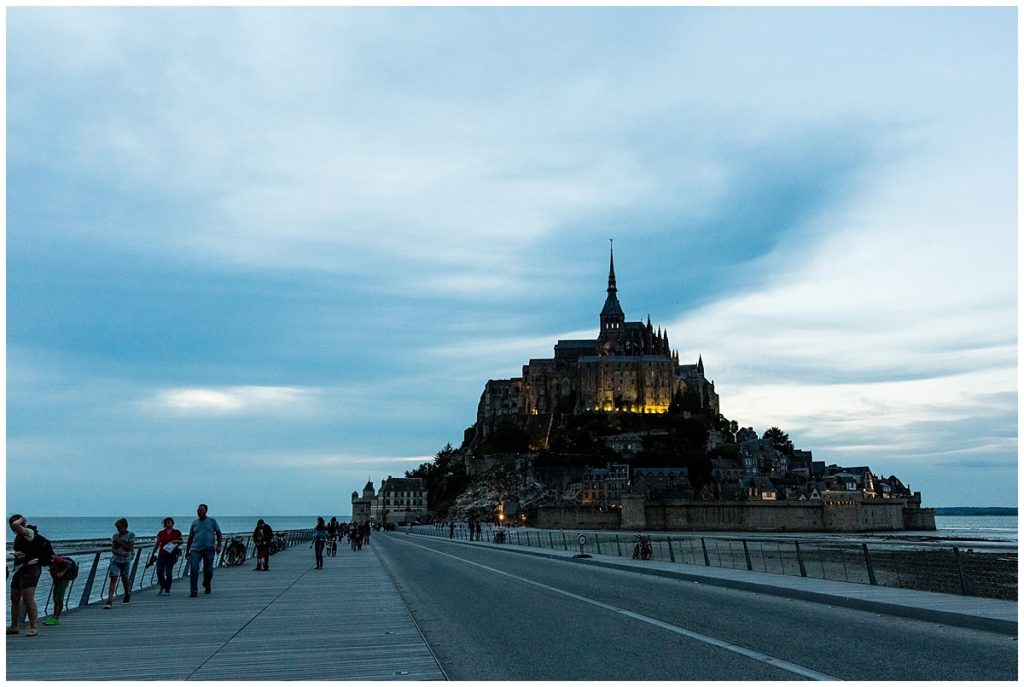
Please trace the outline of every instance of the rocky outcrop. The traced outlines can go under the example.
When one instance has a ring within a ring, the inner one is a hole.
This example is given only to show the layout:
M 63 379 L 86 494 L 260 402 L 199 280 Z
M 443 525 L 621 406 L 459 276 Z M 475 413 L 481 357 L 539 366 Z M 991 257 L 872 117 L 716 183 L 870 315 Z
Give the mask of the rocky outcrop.
M 499 510 L 499 504 L 514 502 L 518 508 L 524 510 L 533 507 L 554 504 L 554 495 L 547 487 L 535 478 L 533 468 L 533 456 L 523 456 L 518 458 L 508 457 L 478 475 L 461 495 L 456 498 L 453 509 L 456 518 L 492 519 Z

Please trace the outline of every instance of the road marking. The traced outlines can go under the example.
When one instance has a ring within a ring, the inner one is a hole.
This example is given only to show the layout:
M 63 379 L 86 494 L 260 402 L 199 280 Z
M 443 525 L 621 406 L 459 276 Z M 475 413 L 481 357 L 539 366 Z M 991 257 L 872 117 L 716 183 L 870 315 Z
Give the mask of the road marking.
M 397 541 L 480 568 L 492 573 L 510 578 L 526 584 L 642 622 L 688 638 L 714 646 L 772 666 L 812 680 L 827 681 L 840 681 L 837 677 L 815 671 L 810 669 L 766 654 L 702 634 L 643 615 L 525 578 L 479 563 L 402 539 L 394 538 L 390 541 Z

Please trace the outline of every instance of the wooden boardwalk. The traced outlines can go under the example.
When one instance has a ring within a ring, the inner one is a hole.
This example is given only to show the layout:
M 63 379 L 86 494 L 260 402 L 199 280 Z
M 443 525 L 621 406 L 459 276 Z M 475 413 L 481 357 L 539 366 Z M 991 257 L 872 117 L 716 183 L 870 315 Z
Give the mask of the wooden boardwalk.
M 314 570 L 313 552 L 302 543 L 272 557 L 269 572 L 254 572 L 252 558 L 241 567 L 217 569 L 213 582 L 213 594 L 189 598 L 187 579 L 176 581 L 171 596 L 158 596 L 156 588 L 135 592 L 128 606 L 117 600 L 110 611 L 97 604 L 66 613 L 60 626 L 46 627 L 40 620 L 38 637 L 7 636 L 6 675 L 8 680 L 421 680 L 445 678 L 371 546 L 357 553 L 339 545 L 337 557 L 327 557 L 324 570 Z

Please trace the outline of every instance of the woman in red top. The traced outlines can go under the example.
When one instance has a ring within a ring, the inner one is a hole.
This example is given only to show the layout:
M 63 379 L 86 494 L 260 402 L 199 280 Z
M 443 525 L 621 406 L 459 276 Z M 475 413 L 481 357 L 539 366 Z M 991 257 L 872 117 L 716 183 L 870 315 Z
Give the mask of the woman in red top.
M 157 571 L 157 577 L 160 589 L 157 595 L 170 594 L 174 566 L 180 554 L 180 547 L 183 542 L 182 533 L 174 527 L 174 519 L 168 516 L 163 522 L 164 529 L 157 534 L 154 549 L 150 557 L 156 557 Z

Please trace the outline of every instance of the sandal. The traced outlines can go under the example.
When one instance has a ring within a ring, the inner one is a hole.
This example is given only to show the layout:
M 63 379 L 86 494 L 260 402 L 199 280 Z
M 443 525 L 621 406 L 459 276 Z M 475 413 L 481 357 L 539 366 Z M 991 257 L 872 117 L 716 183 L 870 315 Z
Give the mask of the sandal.
M 26 633 L 27 638 L 28 637 L 33 637 L 39 634 L 36 628 L 30 628 Z
M 18 627 L 8 626 L 6 630 L 6 634 L 9 635 L 14 635 L 19 634 L 19 629 Z

